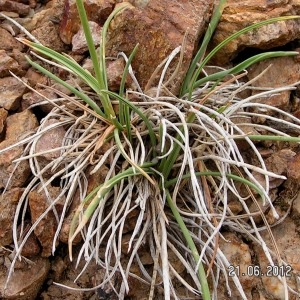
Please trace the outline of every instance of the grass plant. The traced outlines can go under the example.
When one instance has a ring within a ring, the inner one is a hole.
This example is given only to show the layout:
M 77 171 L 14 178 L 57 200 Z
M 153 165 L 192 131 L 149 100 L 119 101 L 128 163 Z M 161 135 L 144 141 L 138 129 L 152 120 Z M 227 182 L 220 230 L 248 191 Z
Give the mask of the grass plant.
M 21 161 L 28 160 L 34 176 L 20 199 L 16 212 L 13 233 L 16 254 L 10 271 L 10 275 L 28 237 L 49 211 L 53 211 L 57 219 L 57 229 L 53 244 L 54 255 L 59 235 L 75 193 L 79 191 L 81 202 L 74 213 L 69 234 L 69 256 L 73 260 L 72 247 L 75 238 L 80 234 L 83 240 L 77 260 L 86 259 L 86 268 L 93 260 L 106 270 L 105 279 L 97 285 L 86 290 L 100 288 L 112 281 L 117 272 L 121 274 L 122 282 L 120 289 L 115 291 L 120 299 L 124 298 L 129 289 L 128 277 L 132 276 L 131 267 L 135 264 L 139 266 L 142 275 L 140 279 L 148 282 L 150 299 L 154 297 L 158 276 L 162 279 L 165 299 L 181 299 L 174 286 L 174 280 L 185 286 L 190 293 L 205 300 L 217 298 L 218 292 L 217 288 L 221 274 L 228 280 L 227 269 L 230 264 L 218 245 L 221 227 L 225 224 L 234 231 L 238 229 L 263 248 L 270 263 L 274 265 L 274 256 L 280 264 L 284 262 L 278 254 L 267 247 L 245 201 L 252 198 L 255 203 L 262 202 L 270 208 L 276 218 L 279 217 L 269 197 L 269 178 L 286 178 L 268 171 L 254 141 L 270 140 L 300 143 L 300 139 L 264 125 L 259 126 L 269 135 L 254 135 L 244 131 L 240 125 L 256 126 L 250 122 L 253 115 L 273 118 L 263 113 L 267 109 L 281 116 L 288 116 L 291 121 L 283 121 L 300 131 L 300 121 L 279 109 L 259 103 L 255 103 L 258 113 L 252 113 L 248 110 L 256 99 L 272 95 L 283 90 L 293 90 L 295 85 L 259 92 L 245 99 L 239 99 L 239 92 L 252 88 L 250 84 L 241 81 L 241 72 L 254 63 L 267 58 L 299 54 L 295 52 L 270 52 L 257 55 L 228 70 L 222 70 L 207 76 L 205 70 L 209 61 L 215 53 L 232 40 L 243 34 L 267 24 L 297 18 L 293 16 L 275 18 L 252 25 L 232 35 L 206 55 L 207 46 L 222 14 L 225 1 L 221 0 L 215 11 L 201 46 L 190 66 L 178 97 L 172 96 L 161 96 L 157 89 L 157 97 L 151 97 L 141 92 L 125 90 L 125 79 L 128 73 L 136 80 L 130 70 L 138 45 L 127 60 L 119 93 L 109 92 L 106 73 L 105 40 L 110 21 L 129 4 L 120 4 L 104 24 L 100 48 L 96 49 L 90 31 L 82 0 L 76 0 L 77 6 L 93 64 L 94 76 L 65 54 L 58 53 L 40 44 L 23 38 L 19 40 L 36 52 L 35 57 L 47 57 L 47 61 L 67 69 L 72 76 L 78 77 L 91 89 L 89 93 L 64 81 L 28 57 L 28 62 L 42 73 L 71 91 L 74 96 L 67 96 L 58 91 L 60 98 L 56 100 L 44 99 L 54 105 L 53 109 L 42 121 L 36 133 L 11 147 L 24 145 L 24 153 L 16 162 L 16 168 Z M 60 150 L 60 156 L 42 167 L 38 158 L 45 153 L 36 153 L 36 145 L 41 136 L 53 127 L 66 127 L 66 135 L 61 147 L 47 152 Z M 20 218 L 23 224 L 28 205 L 28 193 L 34 189 L 45 192 L 49 199 L 49 206 L 26 234 L 16 231 Z M 128 260 L 126 266 L 122 263 L 122 235 L 125 225 L 132 211 L 139 211 L 128 245 Z M 229 192 L 242 203 L 248 222 L 234 218 L 228 204 Z M 91 175 L 102 169 L 106 177 L 92 192 L 88 193 L 88 175 L 86 171 L 91 168 Z M 151 273 L 142 265 L 139 251 L 143 244 L 147 244 L 155 266 Z M 241 140 L 245 141 L 259 163 L 255 166 L 247 163 L 236 142 Z M 61 194 L 53 199 L 49 194 L 48 188 L 54 180 L 60 180 Z M 172 252 L 186 269 L 185 277 L 178 273 L 169 258 Z M 232 278 L 243 299 L 247 299 L 237 276 Z M 58 213 L 54 207 L 64 196 L 63 212 Z M 235 124 L 232 119 L 242 117 L 250 123 Z M 159 89 L 164 89 L 164 73 L 162 72 Z M 241 195 L 240 185 L 246 187 L 247 195 Z M 141 101 L 130 102 L 129 95 L 133 95 Z M 83 115 L 74 114 L 74 107 L 80 108 Z M 263 182 L 257 180 L 254 173 L 263 175 Z M 58 120 L 54 125 L 46 125 L 49 119 Z M 99 251 L 105 251 L 105 258 L 101 260 Z M 289 287 L 282 278 L 287 296 Z M 183 53 L 184 44 L 176 53 Z M 45 176 L 50 172 L 53 176 Z

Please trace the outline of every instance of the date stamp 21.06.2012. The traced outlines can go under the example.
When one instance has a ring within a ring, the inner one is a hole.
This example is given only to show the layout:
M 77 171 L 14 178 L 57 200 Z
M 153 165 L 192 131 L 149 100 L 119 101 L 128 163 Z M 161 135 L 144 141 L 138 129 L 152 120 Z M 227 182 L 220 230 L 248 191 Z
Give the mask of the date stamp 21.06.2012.
M 284 277 L 291 277 L 292 275 L 292 267 L 289 265 L 269 265 L 264 269 L 263 269 L 258 265 L 250 265 L 245 268 L 243 268 L 243 272 L 241 269 L 239 265 L 230 265 L 228 268 L 228 276 L 231 277 L 237 276 L 238 277 L 245 277 L 243 276 L 252 277 L 279 277 L 277 276 Z

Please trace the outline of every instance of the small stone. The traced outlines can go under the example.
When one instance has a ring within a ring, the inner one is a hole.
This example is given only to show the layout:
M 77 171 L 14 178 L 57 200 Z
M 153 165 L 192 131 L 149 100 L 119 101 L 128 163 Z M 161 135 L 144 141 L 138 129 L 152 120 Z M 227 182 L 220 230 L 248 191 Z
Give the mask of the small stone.
M 80 21 L 75 0 L 65 0 L 64 11 L 61 23 L 60 24 L 60 37 L 64 42 L 66 44 L 71 44 L 72 39 L 75 33 L 79 31 L 80 25 Z M 85 7 L 86 11 L 89 21 L 97 22 L 99 25 L 103 25 L 106 20 L 112 11 L 115 4 L 115 0 L 89 0 L 84 2 Z
M 287 176 L 295 180 L 300 180 L 300 153 L 298 153 L 294 156 L 288 161 L 287 168 Z
M 23 256 L 27 258 L 30 258 L 35 257 L 39 255 L 41 249 L 38 241 L 33 232 L 28 238 L 22 249 L 21 254 Z
M 25 133 L 26 133 L 33 130 L 38 126 L 38 122 L 36 116 L 29 110 L 22 111 L 24 112 L 14 114 L 8 117 L 6 122 L 6 126 L 7 126 L 5 139 L 8 140 L 16 140 Z
M 0 78 L 0 107 L 2 107 L 6 109 L 7 110 L 17 110 L 20 104 L 20 100 L 26 89 L 25 85 L 17 79 L 13 77 L 3 77 L 5 78 Z
M 0 49 L 8 51 L 13 51 L 13 49 L 15 49 L 22 50 L 24 47 L 21 43 L 16 40 L 8 31 L 0 27 L 0 40 L 1 42 Z
M 220 239 L 219 244 L 220 242 L 220 248 L 228 260 L 231 265 L 239 268 L 240 275 L 239 279 L 244 289 L 245 293 L 250 292 L 252 288 L 255 284 L 255 280 L 252 276 L 248 276 L 249 274 L 248 270 L 248 266 L 252 265 L 252 261 L 249 246 L 246 244 L 232 232 L 226 232 L 222 234 L 224 238 Z M 243 274 L 245 276 L 240 276 Z
M 5 77 L 10 75 L 10 71 L 18 75 L 20 68 L 19 64 L 13 58 L 8 55 L 7 54 L 5 50 L 0 50 L 0 77 Z
M 212 40 L 211 44 L 211 48 L 219 44 L 232 34 L 252 24 L 275 17 L 299 14 L 299 5 L 297 1 L 291 1 L 281 0 L 277 1 L 263 0 L 247 0 L 243 1 L 227 0 L 222 16 Z M 253 30 L 235 39 L 223 47 L 213 58 L 214 63 L 219 64 L 224 64 L 236 57 L 239 52 L 246 48 L 269 49 L 285 45 L 294 40 L 299 39 L 300 35 L 299 19 L 292 20 L 277 22 L 260 27 L 259 29 Z
M 0 154 L 0 188 L 4 187 L 8 184 L 8 180 L 10 180 L 9 187 L 22 187 L 26 180 L 27 180 L 30 173 L 30 169 L 28 161 L 24 160 L 18 163 L 15 170 L 16 164 L 12 162 L 21 156 L 23 152 L 23 146 L 17 146 L 5 151 Z M 0 144 L 0 151 L 10 146 L 15 144 L 19 137 L 26 133 L 30 132 L 38 126 L 38 122 L 34 114 L 27 110 L 20 113 L 13 114 L 7 118 L 6 123 L 6 135 L 4 140 Z
M 47 213 L 45 217 L 39 222 L 34 230 L 34 232 L 40 243 L 42 247 L 41 257 L 49 257 L 52 253 L 52 249 L 54 237 L 57 227 L 57 221 L 55 216 L 52 210 Z M 39 192 L 36 190 L 31 191 L 28 196 L 29 200 L 29 204 L 31 217 L 31 222 L 34 223 L 46 210 L 53 201 L 60 195 L 61 191 L 60 187 L 47 186 L 49 197 L 48 199 L 44 192 Z M 55 206 L 55 207 L 59 216 L 61 213 L 64 201 L 64 197 L 61 197 Z M 55 245 L 58 246 L 58 240 Z
M 254 82 L 253 86 L 257 87 L 261 87 L 274 88 L 286 86 L 300 81 L 300 64 L 296 62 L 294 57 L 278 57 L 262 61 L 254 65 L 249 68 L 248 76 L 249 80 L 253 79 L 264 71 L 268 68 L 268 70 Z M 277 93 L 268 97 L 264 97 L 257 100 L 257 102 L 267 104 L 284 110 L 288 109 L 291 91 L 284 91 L 283 92 Z
M 116 59 L 107 63 L 107 77 L 109 89 L 112 91 L 119 91 L 122 78 L 124 72 L 125 64 L 124 60 L 120 58 Z M 126 80 L 126 85 L 128 86 L 132 81 L 129 75 L 127 75 Z
M 283 222 L 272 228 L 272 232 L 274 239 L 276 242 L 276 246 L 281 257 L 287 265 L 297 272 L 300 272 L 300 253 L 298 245 L 300 244 L 300 240 L 296 225 L 288 215 Z M 270 299 L 286 299 L 283 285 L 276 276 L 272 275 L 274 268 L 269 265 L 271 265 L 261 247 L 255 246 L 254 249 L 259 262 L 260 268 L 265 275 L 261 277 L 263 285 L 263 287 L 267 293 Z M 296 286 L 296 282 L 292 271 L 288 271 L 288 267 L 283 269 L 288 284 L 292 289 L 297 290 Z M 274 243 L 267 231 L 261 231 L 261 236 L 267 247 L 272 248 Z M 276 257 L 273 257 L 276 266 L 278 262 Z M 270 276 L 266 276 L 268 269 Z M 291 292 L 289 296 L 293 296 Z
M 13 222 L 16 208 L 22 193 L 23 189 L 17 188 L 13 188 L 0 196 L 0 246 L 6 246 L 11 244 L 13 240 L 12 233 Z
M 72 41 L 72 51 L 76 54 L 82 54 L 88 50 L 88 47 L 84 32 L 82 27 L 80 27 L 79 31 L 73 36 Z M 95 47 L 97 47 L 100 45 L 101 37 L 101 32 L 102 28 L 95 22 L 91 21 L 88 21 Z
M 57 99 L 57 94 L 53 91 L 46 89 L 40 88 L 36 88 L 35 90 L 39 93 L 33 92 L 29 92 L 23 95 L 21 103 L 21 109 L 24 110 L 32 107 L 38 105 L 38 106 L 43 112 L 48 113 L 52 110 L 54 106 L 49 102 L 47 102 L 47 99 L 51 100 L 56 99 Z M 41 102 L 45 102 L 46 100 L 46 104 L 40 104 Z M 46 99 L 43 97 L 44 95 Z
M 63 42 L 59 37 L 57 27 L 58 26 L 51 21 L 47 21 L 49 18 L 44 19 L 41 24 L 31 32 L 34 37 L 41 43 L 45 46 L 50 48 L 55 51 L 62 52 L 66 50 Z
M 30 6 L 17 1 L 5 0 L 0 0 L 0 11 L 8 11 L 17 13 L 21 16 L 25 16 L 29 13 L 30 9 Z
M 12 162 L 21 156 L 23 152 L 23 146 L 18 146 L 8 150 L 0 154 L 0 188 L 5 188 L 5 187 L 9 189 L 13 187 L 23 187 L 24 183 L 27 181 L 30 174 L 30 167 L 28 161 L 24 160 L 18 163 L 17 167 L 15 170 L 16 164 Z M 5 140 L 0 143 L 0 151 L 10 146 L 15 144 L 16 140 Z
M 0 273 L 0 291 L 1 299 L 18 300 L 38 299 L 36 298 L 41 287 L 47 277 L 50 268 L 50 264 L 48 259 L 40 258 L 31 258 L 31 262 L 26 264 L 21 268 L 16 268 L 12 274 L 7 286 L 5 290 L 5 284 L 7 277 L 7 271 L 2 270 Z
M 41 135 L 36 144 L 35 152 L 39 153 L 43 153 L 42 152 L 57 148 L 62 146 L 64 138 L 66 133 L 65 129 L 61 126 L 58 126 L 48 130 L 42 135 Z M 46 153 L 39 156 L 49 161 L 51 161 L 57 158 L 61 155 L 61 151 L 60 150 L 56 150 L 56 151 Z M 59 124 L 59 120 L 51 119 L 43 123 L 43 128 L 56 124 Z
M 4 128 L 4 124 L 5 124 L 8 113 L 7 110 L 3 109 L 5 108 L 0 108 L 0 137 L 2 133 Z

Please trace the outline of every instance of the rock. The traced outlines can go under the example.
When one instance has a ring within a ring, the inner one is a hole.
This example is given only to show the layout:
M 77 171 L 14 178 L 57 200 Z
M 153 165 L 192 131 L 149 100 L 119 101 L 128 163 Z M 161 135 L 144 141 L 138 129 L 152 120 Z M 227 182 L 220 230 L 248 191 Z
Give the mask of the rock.
M 132 64 L 138 80 L 142 88 L 150 88 L 157 83 L 157 77 L 152 83 L 148 81 L 156 68 L 174 49 L 182 44 L 185 33 L 187 33 L 186 46 L 184 50 L 183 61 L 174 81 L 170 82 L 168 87 L 174 94 L 178 93 L 181 84 L 197 46 L 200 38 L 205 29 L 205 25 L 209 18 L 211 9 L 214 1 L 195 0 L 178 2 L 179 1 L 168 1 L 150 0 L 144 8 L 132 7 L 124 10 L 118 14 L 110 24 L 109 31 L 107 38 L 107 55 L 114 57 L 120 52 L 125 52 L 128 57 L 135 46 L 139 43 L 139 47 Z M 178 54 L 169 68 L 165 78 L 165 82 L 173 74 L 178 63 L 179 55 Z
M 55 256 L 53 260 L 51 262 L 51 271 L 53 278 L 53 280 L 57 282 L 63 278 L 64 274 L 65 271 L 67 267 L 67 263 L 65 262 L 61 256 Z
M 23 191 L 23 189 L 19 188 L 14 188 L 5 193 L 0 195 L 0 212 L 1 210 L 0 219 L 0 246 L 6 246 L 11 244 L 13 240 L 12 233 L 13 221 L 17 205 Z
M 29 13 L 30 9 L 30 6 L 22 3 L 18 1 L 4 0 L 0 0 L 0 11 L 6 11 L 18 13 L 21 16 L 25 16 Z
M 3 109 L 5 108 L 0 108 L 0 137 L 2 133 L 4 128 L 4 124 L 5 124 L 8 113 L 7 110 Z
M 22 76 L 26 74 L 26 70 L 29 69 L 30 65 L 27 61 L 24 53 L 23 53 L 18 49 L 13 49 L 10 55 L 19 65 L 20 66 L 20 70 L 18 72 L 19 75 Z
M 9 187 L 22 187 L 26 180 L 27 180 L 30 173 L 30 169 L 28 161 L 21 161 L 15 170 L 16 164 L 12 163 L 13 161 L 21 156 L 23 152 L 23 146 L 18 146 L 6 151 L 3 151 L 0 155 L 0 189 L 6 186 L 10 179 Z M 13 114 L 7 118 L 6 123 L 6 133 L 5 140 L 0 143 L 0 151 L 16 143 L 19 137 L 26 133 L 30 132 L 38 126 L 38 122 L 34 114 L 27 110 L 20 113 Z
M 29 110 L 25 110 L 24 112 L 18 113 L 12 115 L 7 118 L 6 125 L 7 126 L 5 139 L 8 140 L 15 140 L 15 141 L 25 133 L 26 133 L 33 130 L 38 126 L 38 122 L 35 115 L 30 111 Z
M 88 50 L 87 42 L 85 36 L 82 26 L 79 30 L 72 38 L 72 51 L 76 54 L 82 54 Z M 101 39 L 101 28 L 96 22 L 90 21 L 89 20 L 89 25 L 94 43 L 95 46 L 98 47 L 100 43 Z
M 259 87 L 263 87 L 274 88 L 286 86 L 300 81 L 300 64 L 296 62 L 297 57 L 279 57 L 277 58 L 269 59 L 265 61 L 262 61 L 250 67 L 248 71 L 248 76 L 249 80 L 253 79 L 260 74 L 269 67 L 269 69 L 259 78 L 255 82 L 252 86 Z M 291 91 L 284 91 L 283 92 L 277 93 L 271 96 L 258 99 L 255 101 L 262 103 L 270 105 L 284 110 L 288 110 Z
M 123 59 L 119 58 L 118 59 L 111 61 L 107 63 L 107 74 L 108 86 L 111 91 L 119 92 L 117 91 L 119 91 L 123 73 L 124 73 L 125 63 Z M 126 86 L 129 86 L 132 82 L 131 77 L 127 74 L 126 81 Z
M 26 78 L 28 78 L 28 82 L 30 85 L 35 87 L 36 85 L 41 84 L 46 85 L 47 83 L 48 78 L 44 75 L 37 71 L 35 68 L 32 67 L 28 69 L 26 74 Z
M 57 227 L 57 221 L 52 209 L 51 211 L 47 213 L 45 217 L 39 222 L 34 230 L 34 232 L 40 243 L 42 247 L 41 257 L 49 257 L 52 253 L 52 249 L 54 237 Z M 39 192 L 36 190 L 29 192 L 29 203 L 31 218 L 33 224 L 46 210 L 53 201 L 58 197 L 62 190 L 58 187 L 48 186 L 49 199 L 43 191 Z M 63 205 L 64 201 L 64 197 L 61 197 L 55 206 L 59 217 L 62 210 Z M 56 247 L 58 244 L 57 240 Z
M 16 40 L 8 31 L 0 27 L 0 39 L 1 43 L 0 45 L 0 49 L 8 51 L 12 51 L 15 49 L 17 49 L 21 51 L 24 47 L 21 43 Z
M 87 299 L 82 295 L 86 293 L 70 289 L 60 287 L 55 285 L 51 285 L 49 288 L 40 295 L 40 299 L 45 300 L 53 300 L 51 299 L 62 300 L 67 299 L 78 300 Z M 77 284 L 70 280 L 61 280 L 60 283 L 72 288 L 78 289 L 80 288 Z
M 58 34 L 57 25 L 55 24 L 51 21 L 46 21 L 49 19 L 47 18 L 35 29 L 31 32 L 34 37 L 41 43 L 45 46 L 50 48 L 58 52 L 64 52 L 66 49 L 64 44 L 60 38 Z
M 21 103 L 21 109 L 23 110 L 28 108 L 32 106 L 33 105 L 37 105 L 42 102 L 47 101 L 43 96 L 44 96 L 49 99 L 52 100 L 57 98 L 57 94 L 53 91 L 49 89 L 39 86 L 40 84 L 43 85 L 47 86 L 49 80 L 50 79 L 38 72 L 33 68 L 29 68 L 25 76 L 28 80 L 29 85 L 33 87 L 38 93 L 31 91 L 23 95 Z M 53 105 L 50 103 L 45 104 L 39 105 L 39 107 L 43 112 L 48 113 L 53 109 Z
M 0 107 L 4 108 L 7 110 L 17 110 L 20 104 L 20 100 L 26 89 L 25 85 L 17 79 L 13 77 L 3 77 L 5 78 L 0 78 Z
M 21 255 L 27 258 L 30 258 L 39 256 L 41 249 L 41 248 L 37 239 L 33 232 L 31 233 L 26 241 L 26 242 L 22 248 Z M 29 223 L 27 228 L 31 227 Z
M 276 226 L 272 228 L 272 233 L 276 242 L 277 247 L 282 259 L 286 262 L 286 264 L 292 267 L 293 272 L 288 272 L 286 267 L 283 269 L 288 284 L 292 289 L 297 290 L 296 283 L 293 273 L 299 273 L 300 269 L 300 251 L 298 246 L 300 242 L 299 234 L 297 232 L 297 228 L 295 224 L 289 216 L 283 222 Z M 276 276 L 262 276 L 262 280 L 263 286 L 269 297 L 269 299 L 286 299 L 284 295 L 284 289 L 283 285 Z M 269 270 L 271 273 L 271 275 L 274 268 L 270 267 L 270 263 L 267 259 L 261 247 L 256 246 L 254 249 L 257 254 L 258 261 L 262 271 L 264 273 Z M 273 249 L 273 240 L 271 240 L 268 231 L 262 231 L 261 234 L 262 238 L 266 243 L 269 248 Z M 275 259 L 275 265 L 277 261 L 278 261 L 276 257 L 272 257 Z M 292 295 L 290 292 L 291 299 L 295 299 Z
M 26 264 L 25 262 L 23 268 L 15 269 L 13 273 L 6 289 L 4 289 L 5 284 L 7 277 L 7 272 L 3 266 L 0 275 L 0 295 L 1 299 L 6 300 L 23 300 L 36 299 L 38 293 L 42 285 L 47 277 L 50 266 L 48 259 L 40 258 L 32 258 L 30 263 Z
M 66 132 L 64 128 L 61 126 L 59 126 L 49 130 L 42 135 L 41 135 L 36 144 L 36 148 L 35 149 L 36 153 L 40 153 L 46 151 L 57 148 L 62 146 L 63 141 L 65 137 Z M 57 149 L 57 151 L 50 152 L 40 155 L 39 158 L 41 157 L 49 161 L 51 161 L 57 158 L 61 155 L 61 151 Z M 56 124 L 59 124 L 58 120 L 52 119 L 48 120 L 43 123 L 43 128 Z
M 21 161 L 15 170 L 16 164 L 12 162 L 21 156 L 23 152 L 23 146 L 18 146 L 20 147 L 15 147 L 0 154 L 0 188 L 22 187 L 27 180 L 30 173 L 30 167 L 28 161 Z M 16 143 L 14 140 L 5 140 L 0 143 L 0 151 Z
M 248 297 L 248 299 L 253 299 L 250 297 L 252 288 L 254 287 L 257 282 L 253 276 L 248 276 L 248 266 L 252 265 L 252 261 L 249 246 L 246 244 L 232 232 L 226 232 L 222 234 L 225 240 L 220 238 L 219 242 L 219 246 L 221 250 L 229 261 L 231 266 L 238 269 L 240 273 L 239 279 L 243 287 L 244 292 Z M 239 294 L 234 287 L 233 283 L 229 277 L 230 283 L 231 288 L 232 286 L 232 292 L 231 299 L 239 299 Z M 245 276 L 241 276 L 241 274 L 245 274 Z
M 20 69 L 20 67 L 16 60 L 15 60 L 8 55 L 7 54 L 5 50 L 0 50 L 0 77 L 5 77 L 10 75 L 9 71 L 14 72 L 12 73 L 18 74 Z
M 60 37 L 66 44 L 70 44 L 75 33 L 79 31 L 80 25 L 80 21 L 75 0 L 65 0 L 64 5 L 64 10 L 62 20 L 60 24 Z M 114 0 L 85 0 L 84 3 L 86 11 L 89 21 L 97 22 L 99 25 L 103 25 L 106 20 L 112 11 L 116 1 Z
M 18 22 L 22 24 L 27 30 L 31 32 L 33 30 L 37 28 L 43 24 L 44 22 L 48 22 L 50 20 L 55 23 L 59 23 L 59 19 L 61 18 L 63 11 L 64 0 L 46 0 L 47 2 L 45 6 L 42 6 L 38 11 L 37 9 L 32 17 L 33 18 L 26 18 L 18 19 Z
M 290 161 L 292 161 L 294 156 L 295 156 L 295 152 L 292 151 L 288 149 L 283 149 L 271 155 L 270 157 L 265 160 L 266 166 L 268 170 L 278 175 L 282 175 L 286 176 L 289 168 L 287 167 L 290 165 Z M 284 181 L 284 179 L 274 178 L 270 177 L 270 187 L 271 189 L 279 187 Z
M 107 78 L 109 90 L 112 91 L 119 92 L 121 82 L 123 73 L 124 73 L 125 63 L 123 58 L 116 58 L 118 59 L 108 60 L 107 59 L 106 64 Z M 88 58 L 83 61 L 82 67 L 86 70 L 90 72 L 91 74 L 95 75 L 91 59 L 89 58 Z M 132 87 L 132 80 L 129 74 L 128 74 L 126 78 L 125 86 L 128 87 Z
M 291 1 L 281 0 L 277 1 L 261 0 L 248 0 L 242 1 L 228 0 L 225 7 L 220 21 L 211 43 L 211 48 L 219 44 L 233 33 L 238 31 L 252 24 L 275 17 L 291 15 L 299 15 L 300 9 L 298 1 Z M 236 57 L 239 52 L 246 48 L 269 49 L 284 45 L 300 37 L 300 20 L 295 20 L 283 21 L 270 24 L 245 34 L 234 40 L 221 49 L 212 60 L 217 64 L 224 64 Z
M 299 152 L 289 160 L 287 164 L 287 175 L 288 177 L 298 181 L 299 179 L 300 181 L 300 154 Z
M 63 4 L 64 0 L 53 0 L 48 2 L 45 8 L 35 13 L 32 18 L 22 22 L 24 27 L 32 33 L 35 37 L 38 40 L 45 46 L 49 47 L 53 50 L 60 52 L 65 52 L 66 48 L 64 44 L 60 38 L 58 32 L 58 24 L 63 12 Z
M 56 99 L 57 99 L 57 94 L 53 91 L 42 88 L 36 88 L 35 90 L 39 93 L 33 92 L 29 92 L 23 95 L 21 103 L 21 108 L 22 110 L 30 108 L 33 106 L 39 105 L 38 106 L 43 112 L 48 113 L 53 109 L 53 105 L 52 104 L 47 102 L 47 100 L 43 97 L 41 95 L 45 96 L 46 98 L 51 100 Z M 47 103 L 43 104 L 39 104 L 44 101 Z

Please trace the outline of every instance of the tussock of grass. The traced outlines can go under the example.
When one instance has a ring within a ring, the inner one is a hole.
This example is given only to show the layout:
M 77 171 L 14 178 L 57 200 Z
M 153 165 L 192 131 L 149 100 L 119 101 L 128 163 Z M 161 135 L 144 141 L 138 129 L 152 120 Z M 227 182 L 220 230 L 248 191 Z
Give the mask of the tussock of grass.
M 274 258 L 280 264 L 285 263 L 278 252 L 269 250 L 260 234 L 260 229 L 255 223 L 245 200 L 250 198 L 256 203 L 262 202 L 270 208 L 275 218 L 279 218 L 269 196 L 269 181 L 271 177 L 284 179 L 284 177 L 268 171 L 254 141 L 271 139 L 281 141 L 300 142 L 300 139 L 263 125 L 258 126 L 271 134 L 267 136 L 250 135 L 232 121 L 236 118 L 245 117 L 263 116 L 278 122 L 285 122 L 300 131 L 300 121 L 281 110 L 255 102 L 256 113 L 248 112 L 254 100 L 285 90 L 294 90 L 294 85 L 260 92 L 245 99 L 240 99 L 238 95 L 241 91 L 254 88 L 250 84 L 241 81 L 242 76 L 237 74 L 256 61 L 270 57 L 296 54 L 292 52 L 271 52 L 252 59 L 230 70 L 222 70 L 213 75 L 207 75 L 205 69 L 208 59 L 203 57 L 207 44 L 220 16 L 224 1 L 220 2 L 202 46 L 192 65 L 178 97 L 165 92 L 165 70 L 174 57 L 184 52 L 179 48 L 173 51 L 162 67 L 161 77 L 154 97 L 135 91 L 123 91 L 127 71 L 136 81 L 130 65 L 135 52 L 128 58 L 123 54 L 127 62 L 119 94 L 108 91 L 105 67 L 105 30 L 102 37 L 102 47 L 98 56 L 88 32 L 88 26 L 84 26 L 96 73 L 94 77 L 65 55 L 58 54 L 42 45 L 22 39 L 23 43 L 69 69 L 72 74 L 81 78 L 92 89 L 90 94 L 68 85 L 28 58 L 29 62 L 40 71 L 71 90 L 75 96 L 69 97 L 58 91 L 60 104 L 50 99 L 44 99 L 54 105 L 53 109 L 42 121 L 35 134 L 12 146 L 25 145 L 24 153 L 15 163 L 25 160 L 29 161 L 33 177 L 20 199 L 15 215 L 13 232 L 15 255 L 8 279 L 26 241 L 39 222 L 49 211 L 53 211 L 57 219 L 57 228 L 53 244 L 53 255 L 65 219 L 76 192 L 79 191 L 81 201 L 75 213 L 70 230 L 69 243 L 70 259 L 72 259 L 72 243 L 79 233 L 83 238 L 77 261 L 84 259 L 86 264 L 79 276 L 93 260 L 106 270 L 104 280 L 94 287 L 85 289 L 96 289 L 111 281 L 117 272 L 122 276 L 121 288 L 115 291 L 122 300 L 129 289 L 129 276 L 138 277 L 131 271 L 133 265 L 138 265 L 141 273 L 140 280 L 149 284 L 149 298 L 155 298 L 155 287 L 159 277 L 162 282 L 165 299 L 180 298 L 175 287 L 175 281 L 179 282 L 198 298 L 201 293 L 203 299 L 217 298 L 220 275 L 225 277 L 230 294 L 227 274 L 230 263 L 219 247 L 220 230 L 224 224 L 234 231 L 238 230 L 263 248 L 270 264 L 274 264 Z M 36 152 L 36 145 L 41 136 L 57 125 L 66 128 L 66 133 L 61 147 L 49 151 L 60 151 L 60 156 L 43 166 L 38 158 L 44 154 Z M 18 221 L 23 225 L 28 205 L 28 193 L 33 190 L 44 191 L 49 201 L 49 207 L 32 226 L 28 233 L 23 237 L 23 231 L 17 232 Z M 128 242 L 128 258 L 126 266 L 122 262 L 122 234 L 132 211 L 138 211 L 136 222 Z M 88 183 L 87 170 L 92 168 L 91 174 L 105 168 L 105 179 L 91 193 L 87 194 Z M 255 166 L 246 162 L 236 142 L 242 139 L 246 143 L 258 162 Z M 229 192 L 241 203 L 247 216 L 234 216 L 228 205 Z M 154 266 L 152 270 L 146 269 L 141 262 L 141 249 L 145 244 L 149 247 Z M 55 200 L 50 197 L 49 188 L 54 180 L 60 181 L 61 193 Z M 171 252 L 184 265 L 186 272 L 180 275 L 169 258 Z M 273 110 L 278 115 L 289 116 L 291 122 L 278 120 L 263 114 L 264 109 Z M 65 197 L 63 210 L 59 215 L 54 206 L 61 198 Z M 247 298 L 237 277 L 232 277 L 243 299 Z M 83 25 L 87 22 L 81 1 L 77 0 Z M 263 22 L 265 24 L 294 17 L 283 17 Z M 253 173 L 260 173 L 264 179 L 262 183 L 257 180 Z M 247 193 L 241 196 L 240 184 L 246 188 Z M 49 119 L 58 120 L 56 124 L 46 125 Z M 133 96 L 141 101 L 130 102 L 128 96 Z M 207 275 L 212 283 L 211 293 L 208 287 Z M 270 228 L 261 212 L 264 223 L 263 228 Z M 285 279 L 281 277 L 287 294 L 288 288 Z M 113 109 L 114 105 L 119 105 L 118 114 Z M 257 24 L 242 32 L 261 26 Z M 106 24 L 105 28 L 116 13 L 115 11 Z M 81 112 L 75 114 L 74 105 Z M 248 128 L 255 125 L 245 122 Z M 106 152 L 101 151 L 109 143 Z M 118 10 L 126 9 L 126 4 Z

